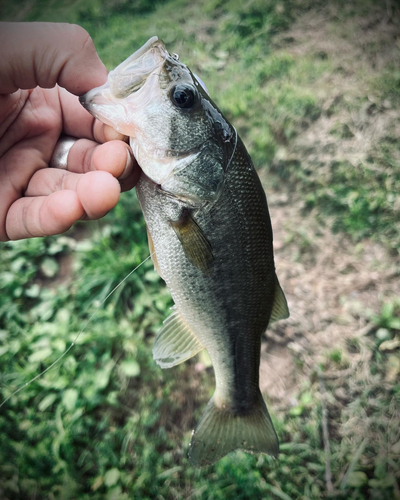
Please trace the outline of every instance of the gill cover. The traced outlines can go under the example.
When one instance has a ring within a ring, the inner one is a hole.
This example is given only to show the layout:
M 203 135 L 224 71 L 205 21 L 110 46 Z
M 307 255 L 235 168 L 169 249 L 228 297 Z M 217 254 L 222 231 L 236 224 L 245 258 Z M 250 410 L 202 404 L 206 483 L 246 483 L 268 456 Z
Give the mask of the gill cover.
M 176 55 L 170 55 L 161 40 L 153 36 L 145 45 L 109 73 L 107 82 L 102 86 L 91 90 L 80 99 L 85 108 L 99 120 L 111 126 L 117 131 L 130 137 L 130 145 L 139 164 L 147 176 L 163 190 L 185 200 L 194 207 L 217 199 L 224 178 L 224 174 L 235 149 L 236 133 L 232 126 L 227 122 L 209 97 L 204 87 Z

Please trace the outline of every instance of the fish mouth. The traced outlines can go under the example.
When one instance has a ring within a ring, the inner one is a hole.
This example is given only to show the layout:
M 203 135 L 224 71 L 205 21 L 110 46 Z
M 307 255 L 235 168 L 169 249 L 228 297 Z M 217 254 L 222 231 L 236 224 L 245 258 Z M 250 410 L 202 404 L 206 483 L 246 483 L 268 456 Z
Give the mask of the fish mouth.
M 163 43 L 156 35 L 148 40 L 145 44 L 132 55 L 118 66 L 114 70 L 110 72 L 108 80 L 111 92 L 116 98 L 123 98 L 130 94 L 139 90 L 143 86 L 147 79 L 155 70 L 159 69 L 169 55 Z
M 126 130 L 127 126 L 132 124 L 127 115 L 126 108 L 123 101 L 129 99 L 131 112 L 136 105 L 141 107 L 147 104 L 159 88 L 156 81 L 152 84 L 148 95 L 135 100 L 136 96 L 148 80 L 153 76 L 157 77 L 160 69 L 169 55 L 162 40 L 154 35 L 138 50 L 109 73 L 107 81 L 104 85 L 94 88 L 78 99 L 84 108 L 101 121 L 109 125 L 119 132 L 132 136 L 132 130 Z

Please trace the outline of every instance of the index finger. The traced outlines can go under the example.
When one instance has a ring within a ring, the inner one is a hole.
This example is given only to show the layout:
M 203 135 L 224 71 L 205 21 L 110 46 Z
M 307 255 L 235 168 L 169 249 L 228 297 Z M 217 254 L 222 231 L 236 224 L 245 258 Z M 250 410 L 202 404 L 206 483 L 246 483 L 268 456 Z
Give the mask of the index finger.
M 0 26 L 0 47 L 2 47 L 2 56 L 0 60 L 0 93 L 6 94 L 14 92 L 19 89 L 31 89 L 37 86 L 44 88 L 51 88 L 58 84 L 76 95 L 81 95 L 93 88 L 104 83 L 107 77 L 107 71 L 100 59 L 89 35 L 83 28 L 77 25 L 61 23 L 8 23 L 2 22 Z

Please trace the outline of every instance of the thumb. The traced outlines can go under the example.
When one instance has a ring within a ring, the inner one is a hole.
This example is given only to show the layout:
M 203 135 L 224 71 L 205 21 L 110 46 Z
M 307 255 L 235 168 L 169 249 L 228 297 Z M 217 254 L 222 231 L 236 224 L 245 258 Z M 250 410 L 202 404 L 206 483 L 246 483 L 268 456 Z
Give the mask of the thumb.
M 31 89 L 37 86 L 44 88 L 51 88 L 58 84 L 74 94 L 82 95 L 94 87 L 103 84 L 107 77 L 107 71 L 97 53 L 92 40 L 87 32 L 81 26 L 61 23 L 0 23 L 0 45 L 2 52 L 0 63 L 0 94 L 7 94 L 12 93 L 19 89 Z

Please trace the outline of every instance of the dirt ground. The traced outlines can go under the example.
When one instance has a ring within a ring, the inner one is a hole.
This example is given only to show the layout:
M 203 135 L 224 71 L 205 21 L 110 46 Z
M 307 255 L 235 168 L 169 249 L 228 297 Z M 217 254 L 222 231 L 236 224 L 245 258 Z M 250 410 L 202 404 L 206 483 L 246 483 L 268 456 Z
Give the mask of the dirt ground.
M 334 234 L 316 222 L 315 212 L 304 214 L 304 201 L 298 193 L 282 191 L 278 193 L 268 190 L 268 171 L 259 172 L 267 192 L 274 233 L 274 244 L 277 273 L 287 298 L 291 314 L 289 319 L 275 324 L 268 331 L 262 347 L 261 376 L 261 389 L 280 411 L 297 404 L 295 396 L 327 353 L 337 348 L 346 354 L 346 368 L 331 377 L 349 377 L 368 363 L 370 352 L 367 348 L 353 351 L 349 347 L 355 339 L 361 346 L 368 341 L 368 335 L 372 327 L 369 319 L 372 313 L 378 313 L 383 299 L 400 295 L 399 262 L 379 241 L 366 239 L 357 244 L 341 234 Z M 366 95 L 366 85 L 390 61 L 399 60 L 399 38 L 393 43 L 398 27 L 373 11 L 368 18 L 353 18 L 338 23 L 336 12 L 327 7 L 323 13 L 306 13 L 291 30 L 276 40 L 277 45 L 299 57 L 320 53 L 331 60 L 336 70 L 316 80 L 314 91 L 324 104 L 322 115 L 282 152 L 286 157 L 299 159 L 310 168 L 315 168 L 315 158 L 322 167 L 334 160 L 346 160 L 355 166 L 381 138 L 389 133 L 400 136 L 400 113 L 389 102 L 377 103 L 371 93 L 368 104 L 358 107 L 354 105 L 344 106 L 333 115 L 332 108 L 341 100 L 356 104 L 358 96 Z M 351 125 L 348 139 L 336 138 L 328 132 L 337 121 Z

